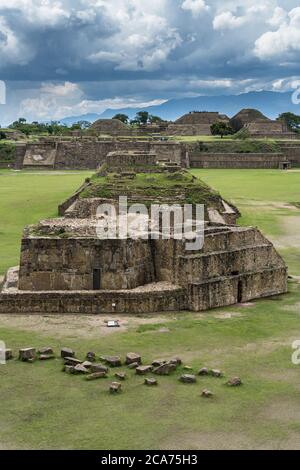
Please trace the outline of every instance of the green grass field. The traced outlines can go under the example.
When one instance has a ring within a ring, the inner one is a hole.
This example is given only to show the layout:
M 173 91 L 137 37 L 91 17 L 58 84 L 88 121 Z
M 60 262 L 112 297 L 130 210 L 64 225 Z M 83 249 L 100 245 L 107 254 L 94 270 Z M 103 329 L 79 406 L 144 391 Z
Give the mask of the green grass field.
M 38 222 L 42 218 L 52 217 L 57 215 L 57 206 L 76 189 L 81 185 L 85 177 L 90 176 L 92 172 L 70 172 L 66 173 L 42 171 L 43 172 L 34 172 L 26 171 L 18 172 L 6 170 L 0 170 L 0 275 L 4 273 L 8 267 L 18 264 L 21 237 L 24 226 Z
M 108 395 L 108 385 L 114 379 L 112 369 L 108 379 L 88 383 L 83 377 L 66 375 L 62 372 L 60 359 L 45 363 L 23 364 L 15 360 L 0 368 L 1 393 L 5 402 L 0 411 L 0 448 L 39 449 L 199 449 L 262 448 L 275 449 L 300 448 L 300 411 L 299 378 L 300 366 L 291 364 L 292 342 L 300 337 L 300 283 L 294 281 L 289 284 L 290 292 L 285 296 L 259 301 L 247 306 L 235 306 L 197 314 L 184 312 L 143 317 L 120 317 L 123 327 L 119 330 L 108 330 L 104 326 L 105 317 L 77 316 L 30 316 L 0 315 L 0 338 L 10 348 L 53 346 L 58 353 L 61 346 L 73 347 L 81 358 L 91 349 L 100 355 L 119 354 L 123 356 L 131 350 L 141 353 L 145 363 L 158 358 L 167 358 L 178 355 L 197 372 L 198 368 L 205 366 L 221 368 L 226 376 L 221 379 L 199 377 L 195 385 L 183 385 L 177 380 L 182 370 L 169 377 L 160 377 L 158 387 L 150 388 L 143 385 L 143 378 L 135 376 L 131 370 L 119 396 Z M 293 274 L 300 275 L 299 209 L 294 204 L 300 201 L 300 172 L 284 172 L 264 170 L 195 170 L 194 173 L 239 207 L 243 215 L 241 223 L 259 226 L 277 245 L 288 263 Z M 18 263 L 19 241 L 23 224 L 36 222 L 40 218 L 55 215 L 57 204 L 77 188 L 88 173 L 18 173 L 0 171 L 0 251 L 1 273 L 9 266 Z M 228 377 L 240 375 L 245 385 L 239 388 L 228 388 L 224 385 Z M 203 388 L 209 388 L 216 395 L 210 400 L 200 397 Z

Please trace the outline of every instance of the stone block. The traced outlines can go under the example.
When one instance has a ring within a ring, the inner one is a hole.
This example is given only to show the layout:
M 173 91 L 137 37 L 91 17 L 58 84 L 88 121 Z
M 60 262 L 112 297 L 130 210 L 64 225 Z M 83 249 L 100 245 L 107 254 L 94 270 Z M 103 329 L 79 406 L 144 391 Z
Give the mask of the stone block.
M 139 354 L 130 352 L 126 356 L 125 364 L 128 365 L 134 363 L 136 363 L 141 364 L 142 360 L 141 361 L 141 356 Z
M 35 360 L 36 356 L 36 349 L 34 348 L 27 348 L 25 349 L 20 349 L 19 352 L 19 360 L 23 361 L 24 362 L 31 362 Z

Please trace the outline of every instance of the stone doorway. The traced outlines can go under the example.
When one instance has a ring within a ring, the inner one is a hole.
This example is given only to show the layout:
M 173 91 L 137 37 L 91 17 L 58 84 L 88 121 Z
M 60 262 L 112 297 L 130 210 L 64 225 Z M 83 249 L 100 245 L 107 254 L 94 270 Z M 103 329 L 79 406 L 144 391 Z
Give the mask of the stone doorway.
M 100 290 L 101 286 L 101 270 L 99 268 L 95 268 L 93 271 L 93 290 Z

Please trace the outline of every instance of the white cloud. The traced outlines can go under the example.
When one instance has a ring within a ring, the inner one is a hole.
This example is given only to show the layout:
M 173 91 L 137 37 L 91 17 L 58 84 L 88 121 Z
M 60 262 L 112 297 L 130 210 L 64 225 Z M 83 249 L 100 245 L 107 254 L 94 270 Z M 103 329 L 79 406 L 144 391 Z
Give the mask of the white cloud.
M 271 59 L 277 56 L 281 57 L 285 54 L 292 54 L 300 51 L 300 6 L 291 10 L 286 18 L 282 16 L 281 21 L 278 25 L 278 29 L 275 31 L 269 31 L 260 36 L 256 41 L 255 44 L 254 52 L 256 56 L 263 60 Z
M 231 79 L 214 79 L 210 80 L 190 80 L 189 83 L 194 89 L 201 88 L 213 88 L 211 89 L 220 88 L 230 88 L 233 84 L 233 80 Z
M 184 1 L 181 6 L 181 7 L 183 10 L 187 10 L 192 12 L 193 16 L 197 16 L 204 11 L 210 10 L 208 5 L 206 5 L 205 0 L 184 0 Z
M 282 23 L 288 19 L 288 15 L 286 11 L 282 8 L 280 7 L 276 7 L 273 13 L 273 16 L 266 22 L 269 24 L 273 27 L 277 27 L 281 25 Z
M 50 27 L 56 26 L 63 22 L 70 17 L 70 12 L 64 8 L 62 2 L 58 1 L 46 0 L 0 0 L 0 10 L 9 10 L 13 9 L 18 10 L 23 13 L 24 20 L 38 25 L 42 25 Z
M 79 95 L 78 94 L 82 95 L 82 92 L 78 84 L 73 83 L 69 82 L 62 83 L 64 84 L 46 83 L 42 84 L 40 92 L 43 93 L 49 94 L 54 96 L 65 97 L 71 96 L 72 97 Z
M 219 14 L 214 18 L 213 23 L 213 28 L 216 30 L 220 30 L 233 29 L 238 28 L 246 23 L 248 17 L 244 16 L 236 16 L 230 11 L 226 11 Z
M 283 92 L 287 92 L 295 89 L 300 87 L 300 77 L 288 77 L 279 79 L 273 81 L 272 85 L 272 89 L 275 91 Z
M 101 113 L 107 109 L 116 109 L 128 107 L 133 107 L 140 108 L 158 105 L 164 102 L 166 100 L 155 100 L 145 101 L 128 98 L 117 97 L 109 99 L 97 100 L 81 100 L 81 101 L 68 104 L 62 102 L 54 96 L 44 94 L 37 98 L 31 98 L 25 99 L 20 103 L 19 115 L 25 116 L 28 120 L 58 120 L 71 115 L 81 115 L 91 113 Z

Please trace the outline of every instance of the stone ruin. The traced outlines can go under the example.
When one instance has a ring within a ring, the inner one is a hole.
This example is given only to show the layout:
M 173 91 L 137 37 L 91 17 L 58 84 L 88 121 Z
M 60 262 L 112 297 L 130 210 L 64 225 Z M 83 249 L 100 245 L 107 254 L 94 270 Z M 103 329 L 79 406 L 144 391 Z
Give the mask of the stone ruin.
M 204 183 L 183 169 L 169 171 L 168 166 L 157 161 L 153 153 L 115 152 L 109 155 L 94 177 L 86 181 L 81 188 L 60 207 L 61 217 L 42 221 L 38 225 L 25 227 L 21 245 L 20 267 L 8 270 L 0 295 L 0 313 L 132 313 L 143 313 L 185 310 L 199 311 L 284 293 L 287 291 L 287 267 L 270 242 L 255 227 L 241 227 L 235 224 L 239 214 L 238 210 Z M 128 197 L 128 206 L 141 203 L 148 207 L 152 204 L 177 204 L 183 208 L 185 203 L 204 204 L 204 247 L 191 251 L 186 250 L 186 240 L 173 237 L 175 224 L 170 216 L 171 237 L 163 240 L 160 223 L 156 228 L 159 238 L 98 238 L 97 233 L 99 204 L 108 203 L 118 208 L 119 196 Z
M 88 132 L 92 134 L 95 133 L 95 134 L 110 135 L 114 136 L 115 135 L 130 135 L 130 128 L 125 124 L 121 121 L 117 119 L 100 119 L 96 121 L 95 121 L 92 125 Z
M 161 123 L 153 125 L 144 125 L 137 129 L 134 129 L 115 119 L 100 119 L 93 124 L 90 131 L 87 131 L 97 135 L 128 136 L 153 134 L 185 136 L 204 135 L 211 135 L 211 125 L 218 122 L 224 122 L 229 125 L 237 132 L 244 128 L 248 131 L 249 137 L 256 138 L 274 138 L 297 139 L 297 134 L 290 131 L 284 121 L 269 119 L 259 111 L 255 109 L 243 109 L 230 119 L 227 116 L 218 112 L 198 111 L 190 112 L 182 116 L 174 122 L 169 122 L 165 121 Z
M 276 120 L 272 120 L 263 115 L 261 112 L 255 109 L 243 109 L 238 113 L 230 119 L 230 124 L 235 131 L 238 132 L 245 129 L 251 138 L 283 138 L 292 139 L 296 138 L 296 134 L 289 131 L 287 125 L 284 121 Z
M 200 135 L 211 135 L 211 125 L 217 122 L 222 122 L 229 123 L 229 118 L 225 115 L 221 114 L 217 112 L 198 112 L 194 111 L 184 115 L 178 119 L 174 123 L 170 123 L 166 131 L 170 135 L 181 135 L 185 136 Z

